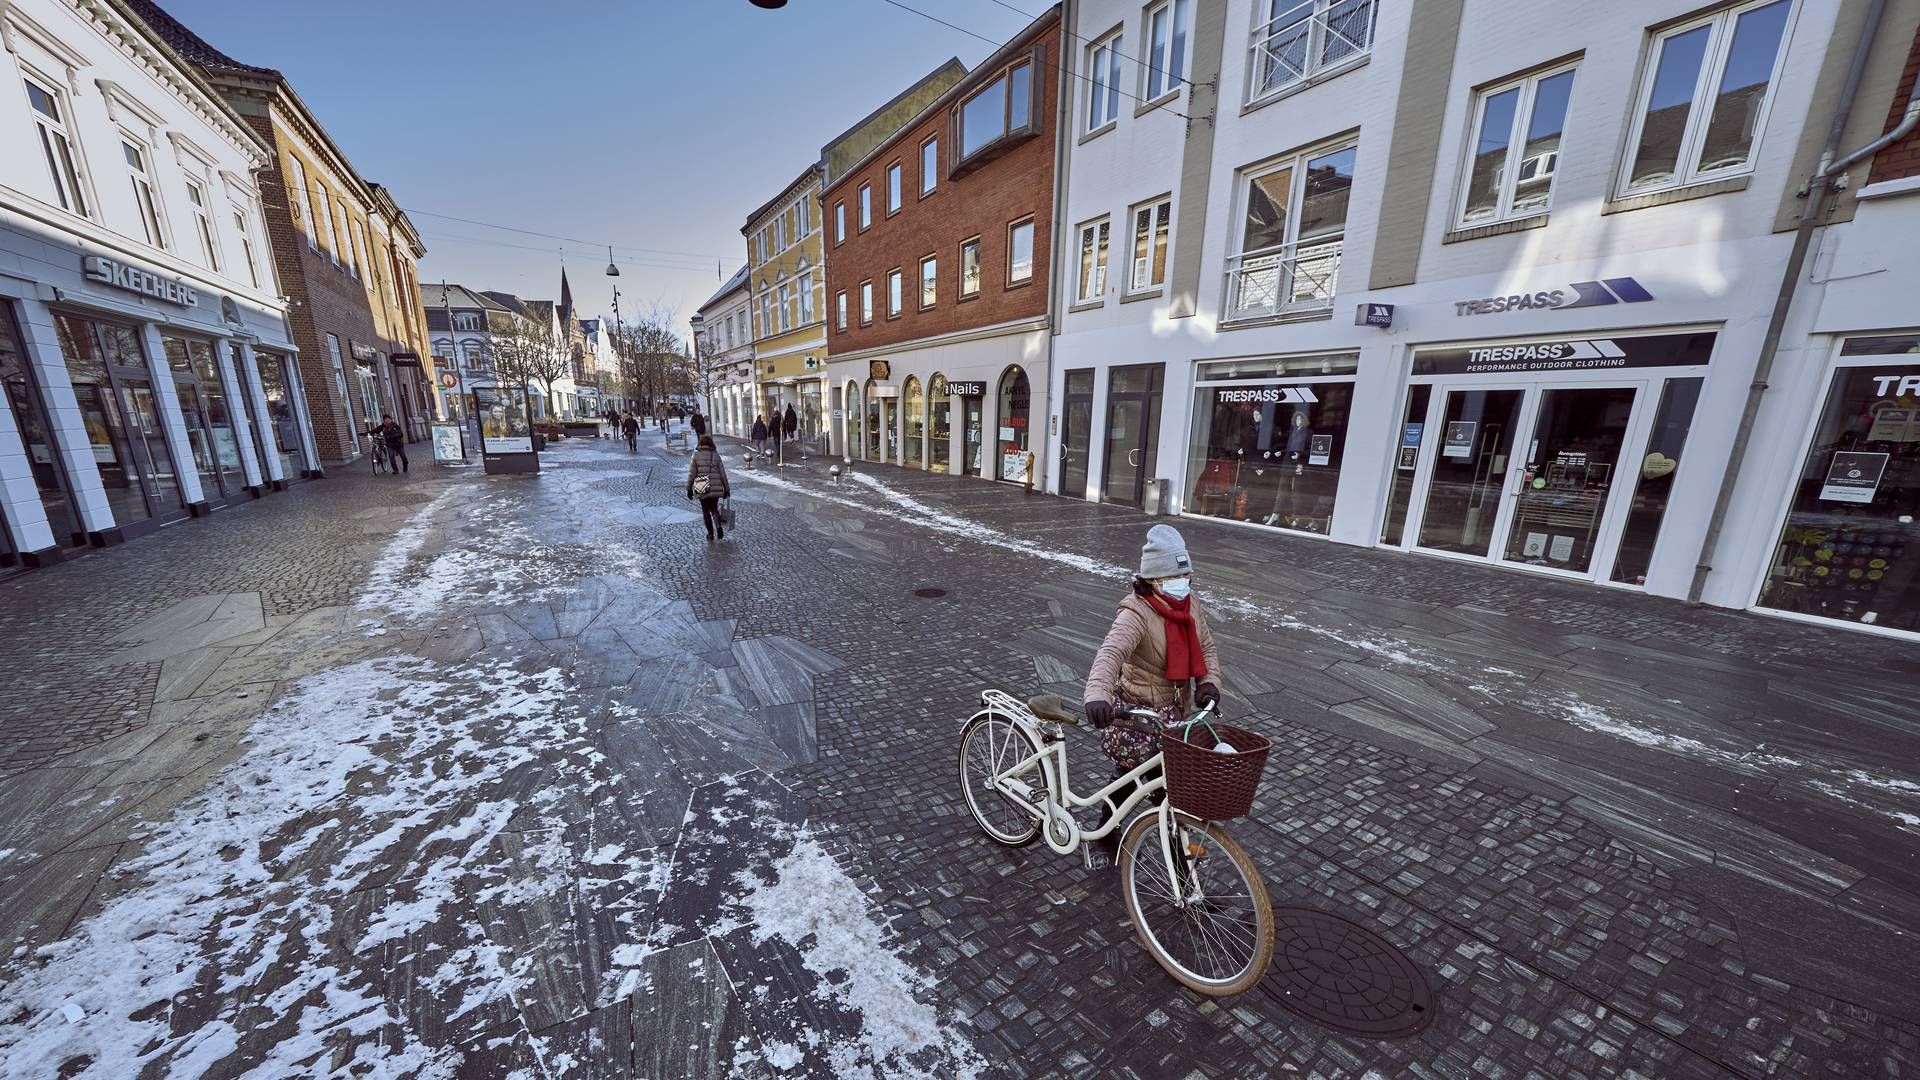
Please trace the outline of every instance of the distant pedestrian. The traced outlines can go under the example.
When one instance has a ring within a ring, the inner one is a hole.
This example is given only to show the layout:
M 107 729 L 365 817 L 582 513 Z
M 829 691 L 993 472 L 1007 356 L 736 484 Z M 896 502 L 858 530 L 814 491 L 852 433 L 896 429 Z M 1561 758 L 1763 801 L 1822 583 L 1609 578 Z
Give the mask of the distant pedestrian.
M 769 433 L 767 424 L 764 415 L 756 414 L 756 418 L 751 432 L 756 451 L 764 454 Z
M 691 459 L 686 488 L 687 498 L 698 499 L 701 505 L 703 523 L 709 542 L 724 539 L 724 522 L 720 509 L 721 500 L 730 498 L 730 488 L 724 465 L 711 436 L 701 435 Z
M 770 453 L 778 459 L 781 453 L 783 433 L 783 421 L 780 411 L 776 408 L 770 417 L 768 422 L 770 440 L 772 445 Z
M 690 418 L 689 422 L 695 436 L 705 436 L 707 432 L 707 420 L 699 410 L 695 409 Z
M 639 431 L 639 421 L 629 412 L 624 417 L 621 423 L 621 430 L 629 446 L 630 451 L 637 452 L 637 439 Z
M 790 402 L 786 409 L 782 425 L 785 439 L 791 441 L 795 439 L 799 425 L 798 417 L 793 406 Z
M 405 447 L 405 432 L 390 414 L 383 414 L 383 421 L 379 429 L 379 434 L 385 444 L 388 456 L 388 466 L 395 474 L 410 471 L 410 465 Z M 392 467 L 397 460 L 399 469 Z

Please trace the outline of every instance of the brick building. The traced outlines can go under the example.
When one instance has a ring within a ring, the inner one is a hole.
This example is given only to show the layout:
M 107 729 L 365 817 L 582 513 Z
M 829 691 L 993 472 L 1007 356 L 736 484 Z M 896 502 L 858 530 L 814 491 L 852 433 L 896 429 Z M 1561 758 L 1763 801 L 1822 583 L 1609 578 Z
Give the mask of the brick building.
M 280 72 L 236 61 L 200 38 L 148 0 L 133 0 L 143 16 L 204 73 L 230 105 L 274 151 L 274 159 L 257 175 L 276 269 L 289 305 L 289 319 L 320 457 L 327 464 L 354 460 L 369 447 L 366 434 L 386 412 L 395 416 L 416 440 L 426 438 L 436 399 L 416 264 L 426 251 L 407 216 L 383 188 L 364 179 Z
M 845 418 L 839 435 L 854 457 L 1015 481 L 1028 480 L 1034 421 L 1044 416 L 1056 157 L 1060 132 L 1060 11 L 1056 6 L 927 105 L 901 128 L 831 179 L 822 196 L 826 234 L 829 377 L 834 411 Z

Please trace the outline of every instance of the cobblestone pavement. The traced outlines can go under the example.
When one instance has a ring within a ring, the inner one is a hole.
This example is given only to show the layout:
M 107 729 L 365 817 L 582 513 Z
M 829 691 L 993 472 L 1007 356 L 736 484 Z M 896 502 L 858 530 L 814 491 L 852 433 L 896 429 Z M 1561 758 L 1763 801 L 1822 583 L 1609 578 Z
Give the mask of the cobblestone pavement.
M 1110 870 L 985 841 L 958 799 L 954 736 L 984 687 L 1076 694 L 1148 519 L 975 481 L 863 465 L 836 485 L 815 462 L 749 474 L 730 448 L 741 527 L 711 546 L 682 496 L 684 456 L 569 443 L 538 477 L 337 477 L 0 586 L 0 1073 L 120 1076 L 341 1073 L 592 1076 L 778 1075 L 1361 1076 L 1912 1076 L 1919 1063 L 1920 660 L 1909 645 L 1496 571 L 1182 520 L 1224 653 L 1230 713 L 1277 743 L 1253 817 L 1233 824 L 1279 905 L 1323 909 L 1373 929 L 1415 962 L 1434 994 L 1432 1022 L 1407 1039 L 1369 1040 L 1321 1027 L 1289 1010 L 1280 978 L 1217 1003 L 1179 990 L 1138 946 Z M 1075 771 L 1095 770 L 1098 753 L 1074 741 Z

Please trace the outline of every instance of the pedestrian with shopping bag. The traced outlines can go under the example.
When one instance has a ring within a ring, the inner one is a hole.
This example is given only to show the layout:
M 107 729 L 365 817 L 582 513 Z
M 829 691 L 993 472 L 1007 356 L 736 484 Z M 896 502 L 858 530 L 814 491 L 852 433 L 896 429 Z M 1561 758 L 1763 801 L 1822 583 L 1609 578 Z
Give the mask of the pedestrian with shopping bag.
M 730 487 L 724 465 L 711 436 L 701 435 L 692 456 L 686 486 L 686 494 L 689 499 L 698 499 L 701 505 L 703 522 L 709 543 L 724 539 L 725 528 L 732 523 L 731 511 L 723 505 L 723 500 L 730 500 Z

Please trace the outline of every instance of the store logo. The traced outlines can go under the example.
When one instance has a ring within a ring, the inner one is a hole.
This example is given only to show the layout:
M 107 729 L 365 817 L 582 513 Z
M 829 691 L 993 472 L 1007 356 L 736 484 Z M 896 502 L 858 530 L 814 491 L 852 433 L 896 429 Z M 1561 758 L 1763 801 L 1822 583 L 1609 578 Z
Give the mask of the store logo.
M 1225 403 L 1314 403 L 1318 400 L 1309 387 L 1267 387 L 1255 389 L 1226 389 L 1218 392 L 1218 401 Z
M 152 272 L 132 267 L 102 256 L 88 255 L 82 259 L 83 275 L 90 280 L 113 287 L 188 307 L 197 307 L 199 303 L 197 291 L 181 281 L 163 278 Z
M 1488 314 L 1531 309 L 1569 309 L 1625 303 L 1638 303 L 1654 300 L 1653 295 L 1630 276 L 1592 281 L 1575 282 L 1565 288 L 1454 302 L 1457 316 Z
M 1876 386 L 1876 397 L 1899 396 L 1910 394 L 1920 394 L 1920 375 L 1884 375 L 1871 377 Z

